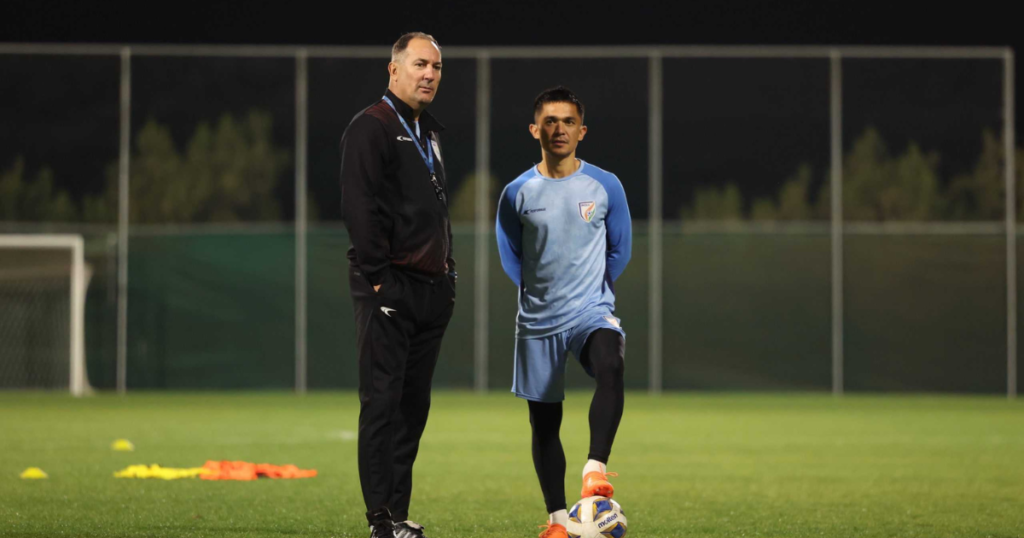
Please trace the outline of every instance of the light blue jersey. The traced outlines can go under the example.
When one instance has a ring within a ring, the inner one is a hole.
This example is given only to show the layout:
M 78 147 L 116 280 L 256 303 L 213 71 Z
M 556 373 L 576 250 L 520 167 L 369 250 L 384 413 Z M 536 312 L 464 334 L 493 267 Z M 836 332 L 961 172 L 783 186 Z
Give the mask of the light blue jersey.
M 506 186 L 499 201 L 496 227 L 498 248 L 504 270 L 519 287 L 519 311 L 517 319 L 517 339 L 542 338 L 566 331 L 586 317 L 595 313 L 612 316 L 615 298 L 612 284 L 625 269 L 631 254 L 631 221 L 623 187 L 615 175 L 581 160 L 578 170 L 568 177 L 556 179 L 543 176 L 535 166 Z

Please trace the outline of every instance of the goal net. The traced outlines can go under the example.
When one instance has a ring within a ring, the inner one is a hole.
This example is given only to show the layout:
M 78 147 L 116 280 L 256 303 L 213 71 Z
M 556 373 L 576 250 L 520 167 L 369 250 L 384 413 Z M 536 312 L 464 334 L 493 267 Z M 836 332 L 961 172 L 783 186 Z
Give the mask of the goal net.
M 0 389 L 64 389 L 77 396 L 85 394 L 87 388 L 84 351 L 84 312 L 85 294 L 89 277 L 84 258 L 83 238 L 77 235 L 0 235 Z

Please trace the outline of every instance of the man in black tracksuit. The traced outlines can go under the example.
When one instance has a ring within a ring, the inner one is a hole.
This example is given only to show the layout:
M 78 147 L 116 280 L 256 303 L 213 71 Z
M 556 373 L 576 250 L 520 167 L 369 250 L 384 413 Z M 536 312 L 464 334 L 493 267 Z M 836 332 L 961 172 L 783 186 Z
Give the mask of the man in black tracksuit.
M 407 520 L 412 486 L 412 468 L 428 416 L 431 382 L 442 339 L 452 314 L 455 300 L 455 262 L 452 256 L 447 188 L 438 138 L 443 126 L 425 110 L 435 96 L 441 76 L 441 53 L 436 41 L 430 35 L 415 33 L 403 35 L 393 47 L 389 87 L 383 98 L 355 116 L 343 135 L 341 177 L 343 217 L 351 239 L 349 277 L 357 327 L 360 408 L 358 446 L 360 479 L 372 537 L 406 538 L 423 536 L 422 526 Z

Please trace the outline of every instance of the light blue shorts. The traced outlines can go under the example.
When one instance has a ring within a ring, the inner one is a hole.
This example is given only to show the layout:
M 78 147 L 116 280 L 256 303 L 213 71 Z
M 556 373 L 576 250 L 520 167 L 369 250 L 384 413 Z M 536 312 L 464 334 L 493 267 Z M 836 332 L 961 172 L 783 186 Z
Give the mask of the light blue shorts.
M 546 402 L 560 402 L 564 400 L 564 386 L 567 352 L 571 351 L 578 361 L 589 334 L 599 329 L 609 329 L 617 331 L 625 337 L 625 332 L 620 328 L 621 320 L 605 312 L 582 316 L 580 323 L 567 330 L 542 338 L 516 338 L 512 392 L 517 396 L 531 401 Z M 585 368 L 586 373 L 593 378 L 593 373 Z

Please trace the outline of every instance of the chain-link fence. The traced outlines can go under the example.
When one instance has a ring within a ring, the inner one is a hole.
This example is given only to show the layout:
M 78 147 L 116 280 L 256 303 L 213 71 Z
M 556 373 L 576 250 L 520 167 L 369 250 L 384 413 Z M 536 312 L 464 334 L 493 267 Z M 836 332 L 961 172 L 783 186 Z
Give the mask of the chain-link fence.
M 585 104 L 588 133 L 577 155 L 621 177 L 635 222 L 633 260 L 616 286 L 618 311 L 628 335 L 626 384 L 633 389 L 798 390 L 1017 392 L 1017 210 L 1020 175 L 1015 165 L 1012 50 L 979 48 L 677 47 L 482 48 L 446 47 L 440 96 L 430 110 L 447 126 L 442 136 L 460 278 L 456 312 L 445 340 L 436 386 L 502 390 L 510 385 L 517 291 L 500 270 L 493 235 L 494 204 L 501 187 L 541 158 L 528 133 L 533 97 L 559 83 L 575 90 Z M 93 272 L 86 309 L 89 382 L 100 388 L 274 387 L 304 389 L 356 387 L 354 330 L 345 274 L 347 237 L 340 219 L 339 139 L 350 118 L 385 91 L 387 48 L 362 48 L 4 45 L 0 47 L 0 101 L 17 104 L 0 131 L 0 232 L 81 232 Z M 569 386 L 586 386 L 585 374 L 570 367 Z

